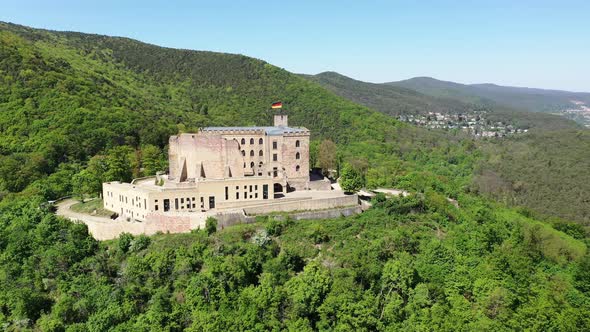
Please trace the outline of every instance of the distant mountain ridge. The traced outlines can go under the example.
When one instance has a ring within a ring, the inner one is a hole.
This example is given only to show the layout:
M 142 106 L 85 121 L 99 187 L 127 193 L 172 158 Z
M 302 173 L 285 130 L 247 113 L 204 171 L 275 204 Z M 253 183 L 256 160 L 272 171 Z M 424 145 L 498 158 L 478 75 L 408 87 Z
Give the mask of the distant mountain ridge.
M 435 79 L 430 77 L 417 77 L 406 80 L 384 83 L 386 85 L 408 88 L 431 96 L 441 97 L 454 98 L 467 102 L 473 102 L 485 104 L 498 104 L 518 109 L 535 112 L 555 112 L 564 109 L 572 108 L 578 106 L 572 101 L 580 101 L 590 106 L 590 93 L 520 87 L 503 86 L 490 83 L 474 84 L 463 84 Z
M 391 116 L 426 114 L 430 112 L 449 114 L 468 114 L 475 111 L 487 111 L 489 120 L 508 122 L 523 128 L 562 129 L 579 128 L 574 122 L 563 117 L 541 112 L 533 113 L 524 108 L 507 105 L 486 97 L 481 93 L 471 92 L 477 88 L 452 82 L 447 82 L 425 77 L 421 77 L 399 82 L 381 83 L 371 83 L 359 81 L 335 72 L 323 72 L 316 75 L 301 75 L 304 77 L 321 85 L 331 91 L 345 98 Z M 488 88 L 478 88 L 484 90 Z
M 474 109 L 475 105 L 458 100 L 444 97 L 431 96 L 409 88 L 390 85 L 364 82 L 343 75 L 336 72 L 323 72 L 316 75 L 301 75 L 319 84 L 341 96 L 389 115 L 396 116 L 407 114 L 412 114 L 432 112 L 453 113 L 468 112 Z

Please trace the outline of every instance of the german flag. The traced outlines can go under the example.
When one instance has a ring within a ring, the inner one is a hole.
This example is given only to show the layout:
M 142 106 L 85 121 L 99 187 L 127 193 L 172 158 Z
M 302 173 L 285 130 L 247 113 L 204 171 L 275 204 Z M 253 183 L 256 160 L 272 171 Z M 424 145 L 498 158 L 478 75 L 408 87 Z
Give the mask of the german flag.
M 271 108 L 273 109 L 277 109 L 282 108 L 282 102 L 274 102 L 276 103 L 272 103 Z

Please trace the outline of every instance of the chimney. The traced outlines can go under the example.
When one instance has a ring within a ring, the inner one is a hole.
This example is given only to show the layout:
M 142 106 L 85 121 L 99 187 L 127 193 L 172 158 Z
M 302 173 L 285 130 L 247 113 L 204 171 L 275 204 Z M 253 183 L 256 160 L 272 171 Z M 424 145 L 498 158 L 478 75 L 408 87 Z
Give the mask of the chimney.
M 275 114 L 274 117 L 274 126 L 277 127 L 287 127 L 288 125 L 288 115 L 284 114 Z

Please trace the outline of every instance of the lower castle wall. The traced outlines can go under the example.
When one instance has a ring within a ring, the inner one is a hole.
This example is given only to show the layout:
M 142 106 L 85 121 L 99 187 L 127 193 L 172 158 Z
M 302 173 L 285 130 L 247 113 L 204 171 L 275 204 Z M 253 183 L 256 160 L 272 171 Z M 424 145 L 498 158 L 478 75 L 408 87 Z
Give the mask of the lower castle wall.
M 254 215 L 269 214 L 275 212 L 307 211 L 312 210 L 319 210 L 358 205 L 358 195 L 348 195 L 346 196 L 329 198 L 297 201 L 282 203 L 275 203 L 266 205 L 247 208 L 244 208 L 244 212 L 248 215 Z

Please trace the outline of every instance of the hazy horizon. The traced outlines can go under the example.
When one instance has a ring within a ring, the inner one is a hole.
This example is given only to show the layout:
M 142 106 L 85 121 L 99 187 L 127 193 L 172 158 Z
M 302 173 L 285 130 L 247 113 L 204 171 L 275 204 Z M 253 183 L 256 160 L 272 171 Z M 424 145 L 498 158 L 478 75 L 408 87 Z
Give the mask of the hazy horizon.
M 379 83 L 403 80 L 415 77 L 427 77 L 465 84 L 493 83 L 497 85 L 583 92 L 590 92 L 590 66 L 586 59 L 590 58 L 590 46 L 583 42 L 590 30 L 584 13 L 590 12 L 590 4 L 582 1 L 566 1 L 558 3 L 546 1 L 524 1 L 517 3 L 498 1 L 477 5 L 459 1 L 436 1 L 418 4 L 402 1 L 394 3 L 354 3 L 344 6 L 339 2 L 283 4 L 264 1 L 253 4 L 245 2 L 179 2 L 165 5 L 150 1 L 119 3 L 111 0 L 95 4 L 83 4 L 72 1 L 49 2 L 25 1 L 3 4 L 0 20 L 41 29 L 90 33 L 126 37 L 165 47 L 243 54 L 260 59 L 295 73 L 316 74 L 330 70 L 364 82 Z

